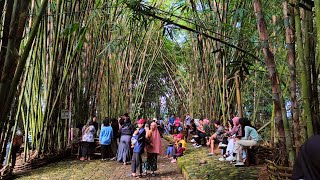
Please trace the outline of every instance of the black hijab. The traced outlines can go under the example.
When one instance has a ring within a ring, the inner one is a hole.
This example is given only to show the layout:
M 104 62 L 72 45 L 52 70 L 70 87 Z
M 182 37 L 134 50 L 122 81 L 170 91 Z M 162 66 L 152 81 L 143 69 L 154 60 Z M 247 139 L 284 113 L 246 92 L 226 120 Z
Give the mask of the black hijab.
M 319 180 L 320 178 L 320 135 L 315 135 L 308 140 L 301 146 L 299 155 L 298 156 L 294 165 L 292 179 L 295 180 L 301 179 L 310 180 Z

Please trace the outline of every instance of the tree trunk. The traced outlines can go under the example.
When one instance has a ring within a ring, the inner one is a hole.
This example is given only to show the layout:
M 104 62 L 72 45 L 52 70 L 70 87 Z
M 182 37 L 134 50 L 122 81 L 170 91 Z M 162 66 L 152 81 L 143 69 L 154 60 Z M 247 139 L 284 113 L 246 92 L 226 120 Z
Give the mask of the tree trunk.
M 317 62 L 314 67 L 315 67 L 320 64 L 317 63 L 320 63 L 320 28 L 320 0 L 314 0 L 314 4 L 315 10 L 314 8 L 315 15 L 316 39 L 316 51 L 314 52 L 317 52 L 315 62 Z M 318 77 L 314 76 L 314 84 L 315 90 L 317 87 L 317 83 Z M 319 132 L 318 133 L 320 132 L 320 121 L 319 116 L 318 114 L 316 121 L 317 119 L 318 126 L 318 128 L 317 126 Z M 312 74 L 316 75 L 319 74 L 319 70 L 318 68 L 313 70 L 314 73 Z M 319 107 L 319 104 L 318 104 L 315 106 Z M 319 114 L 319 109 L 317 109 L 317 110 Z M 317 102 L 319 102 L 318 99 Z M 317 95 L 316 97 L 318 97 Z
M 240 86 L 239 77 L 240 79 L 239 74 L 239 72 L 236 72 L 235 76 L 236 92 L 237 105 L 238 117 L 243 117 L 242 104 L 241 93 Z
M 282 4 L 283 6 L 283 14 L 284 18 L 285 34 L 286 40 L 287 56 L 287 60 L 290 76 L 290 89 L 291 107 L 292 115 L 293 127 L 293 131 L 295 150 L 295 151 L 297 155 L 300 145 L 300 133 L 299 112 L 297 99 L 296 92 L 297 89 L 296 84 L 296 70 L 295 53 L 294 32 L 293 26 L 290 22 L 294 23 L 293 22 L 293 9 L 288 7 L 288 1 L 284 0 Z
M 299 64 L 301 72 L 300 74 L 301 84 L 301 91 L 303 102 L 303 115 L 302 119 L 305 123 L 305 124 L 307 131 L 307 138 L 309 138 L 313 135 L 312 114 L 310 100 L 310 84 L 308 84 L 308 79 L 307 70 L 306 63 L 308 66 L 308 64 L 304 57 L 304 52 L 302 38 L 301 24 L 299 6 L 299 1 L 295 0 L 294 3 L 294 7 L 295 27 L 296 33 L 297 53 L 297 60 Z
M 287 115 L 283 115 L 282 108 L 284 106 L 283 101 L 281 96 L 281 90 L 278 77 L 276 70 L 276 66 L 273 53 L 270 51 L 268 39 L 268 35 L 267 30 L 262 11 L 260 1 L 258 0 L 254 0 L 253 4 L 254 6 L 254 10 L 257 21 L 258 32 L 260 37 L 265 63 L 267 67 L 272 86 L 272 91 L 273 99 L 275 107 L 275 124 L 277 129 L 279 133 L 278 140 L 278 145 L 281 153 L 285 154 L 286 150 L 289 154 L 289 161 L 291 165 L 293 162 L 293 158 L 292 160 L 293 155 L 291 137 L 290 133 L 285 132 L 284 125 L 288 125 L 286 119 L 282 119 Z M 286 164 L 285 159 L 280 164 Z M 288 126 L 286 129 L 288 130 Z

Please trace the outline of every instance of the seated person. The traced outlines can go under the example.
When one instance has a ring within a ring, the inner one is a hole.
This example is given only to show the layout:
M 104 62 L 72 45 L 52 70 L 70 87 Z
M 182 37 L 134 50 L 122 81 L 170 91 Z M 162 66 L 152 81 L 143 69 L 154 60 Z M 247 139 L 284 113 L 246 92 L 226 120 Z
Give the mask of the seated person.
M 173 155 L 173 150 L 174 152 L 173 148 L 174 150 L 174 144 L 173 143 L 169 143 L 166 153 L 166 154 L 165 158 L 169 158 L 169 156 Z
M 223 126 L 222 126 L 220 121 L 215 121 L 214 124 L 215 128 L 217 129 L 215 133 L 210 137 L 207 143 L 208 147 L 210 144 L 210 153 L 207 155 L 211 156 L 214 155 L 214 144 L 217 143 L 221 142 L 223 137 L 224 130 Z
M 181 143 L 184 149 L 186 150 L 187 146 L 187 144 L 185 140 L 181 138 L 183 137 L 182 134 L 176 134 L 178 135 L 174 136 L 174 143 L 169 143 L 166 154 L 165 158 L 167 158 L 171 155 L 174 155 L 177 151 L 178 144 Z
M 251 127 L 250 121 L 246 118 L 241 118 L 239 119 L 239 123 L 241 126 L 242 132 L 242 136 L 241 140 L 237 139 L 235 144 L 235 148 L 237 155 L 237 164 L 236 162 L 235 166 L 244 166 L 244 164 L 242 156 L 243 152 L 242 154 L 243 147 L 256 146 L 259 142 L 261 139 L 261 138 L 256 130 L 252 125 Z
M 222 157 L 219 158 L 219 161 L 225 161 L 225 158 L 229 156 L 229 155 L 233 153 L 233 147 L 230 146 L 233 144 L 234 144 L 233 138 L 231 137 L 230 137 L 232 133 L 233 127 L 236 127 L 233 124 L 233 120 L 228 120 L 228 126 L 225 127 L 225 133 L 223 135 L 222 142 L 219 143 L 219 148 L 222 149 Z M 228 143 L 229 144 L 229 148 L 227 151 Z M 231 150 L 230 152 L 230 148 L 232 148 Z M 229 143 L 230 141 L 230 145 Z M 227 127 L 229 128 L 226 128 Z
M 192 136 L 196 134 L 197 132 L 197 127 L 194 121 L 194 120 L 193 118 L 190 122 L 189 130 L 187 131 L 189 131 L 188 142 L 190 139 L 190 142 L 194 143 L 195 141 L 196 140 L 192 139 Z
M 200 119 L 199 122 L 199 126 L 197 128 L 198 136 L 199 137 L 195 138 L 196 143 L 194 144 L 192 145 L 197 148 L 202 146 L 201 143 L 201 139 L 205 138 L 207 135 L 207 133 L 204 128 L 204 123 L 203 119 Z
M 223 156 L 224 159 L 222 160 L 232 161 L 236 160 L 234 150 L 235 146 L 235 139 L 238 135 L 239 136 L 241 137 L 239 129 L 240 128 L 239 121 L 240 118 L 238 117 L 234 117 L 232 120 L 233 124 L 233 128 L 232 126 L 231 130 L 229 125 L 229 131 L 226 132 L 226 134 L 228 137 L 228 142 L 226 152 Z
M 176 137 L 177 141 L 176 140 L 175 146 L 178 147 L 178 144 L 181 143 L 182 143 L 182 145 L 185 149 L 186 151 L 187 145 L 187 144 L 185 140 L 183 139 L 183 135 L 182 134 L 178 134 Z
M 176 152 L 173 156 L 173 160 L 170 162 L 175 163 L 176 163 L 177 157 L 179 157 L 183 156 L 183 151 L 184 153 L 185 149 L 182 145 L 182 143 L 178 143 L 177 151 Z
M 210 136 L 211 129 L 209 123 L 210 121 L 208 119 L 204 119 L 203 122 L 203 129 L 205 130 L 206 134 L 206 140 L 208 140 L 211 135 Z

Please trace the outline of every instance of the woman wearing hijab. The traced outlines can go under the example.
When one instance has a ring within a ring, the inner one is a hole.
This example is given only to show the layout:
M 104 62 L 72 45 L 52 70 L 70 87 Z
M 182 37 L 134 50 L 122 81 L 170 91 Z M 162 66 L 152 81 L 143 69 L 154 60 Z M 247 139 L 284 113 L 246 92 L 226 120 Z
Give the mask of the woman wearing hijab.
M 120 133 L 121 135 L 119 144 L 117 154 L 117 161 L 119 162 L 123 162 L 125 166 L 131 159 L 131 155 L 130 148 L 131 137 L 133 133 L 133 127 L 129 120 L 126 118 L 125 117 L 124 123 L 120 128 Z
M 147 160 L 144 165 L 145 172 L 147 173 L 147 170 L 152 171 L 152 174 L 154 177 L 155 173 L 153 172 L 157 170 L 157 156 L 162 153 L 162 146 L 160 134 L 157 128 L 157 125 L 154 121 L 150 126 L 150 130 L 147 132 L 146 137 L 147 138 L 149 142 L 146 147 L 147 155 Z
M 236 137 L 238 132 L 241 127 L 239 123 L 239 117 L 234 117 L 232 120 L 233 127 L 231 128 L 229 125 L 229 131 L 227 132 L 226 133 L 229 138 L 228 137 L 228 142 L 227 146 L 226 153 L 222 159 L 218 159 L 221 161 L 228 160 L 226 161 L 231 161 L 236 160 L 236 157 L 234 156 L 235 140 Z
M 299 154 L 294 165 L 292 179 L 294 180 L 298 180 L 302 179 L 307 180 L 319 180 L 320 178 L 320 153 L 319 155 L 320 149 L 320 135 L 315 135 L 308 140 L 301 146 Z

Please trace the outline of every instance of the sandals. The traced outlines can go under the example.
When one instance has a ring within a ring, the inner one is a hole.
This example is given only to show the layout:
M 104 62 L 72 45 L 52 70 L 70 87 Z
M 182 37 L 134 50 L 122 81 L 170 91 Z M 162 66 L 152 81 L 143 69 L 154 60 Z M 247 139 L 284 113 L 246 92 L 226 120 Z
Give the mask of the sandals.
M 135 175 L 137 174 L 133 173 L 132 172 L 131 177 L 135 178 L 134 177 L 138 179 L 138 178 L 142 178 L 142 177 L 141 173 L 140 175 Z

